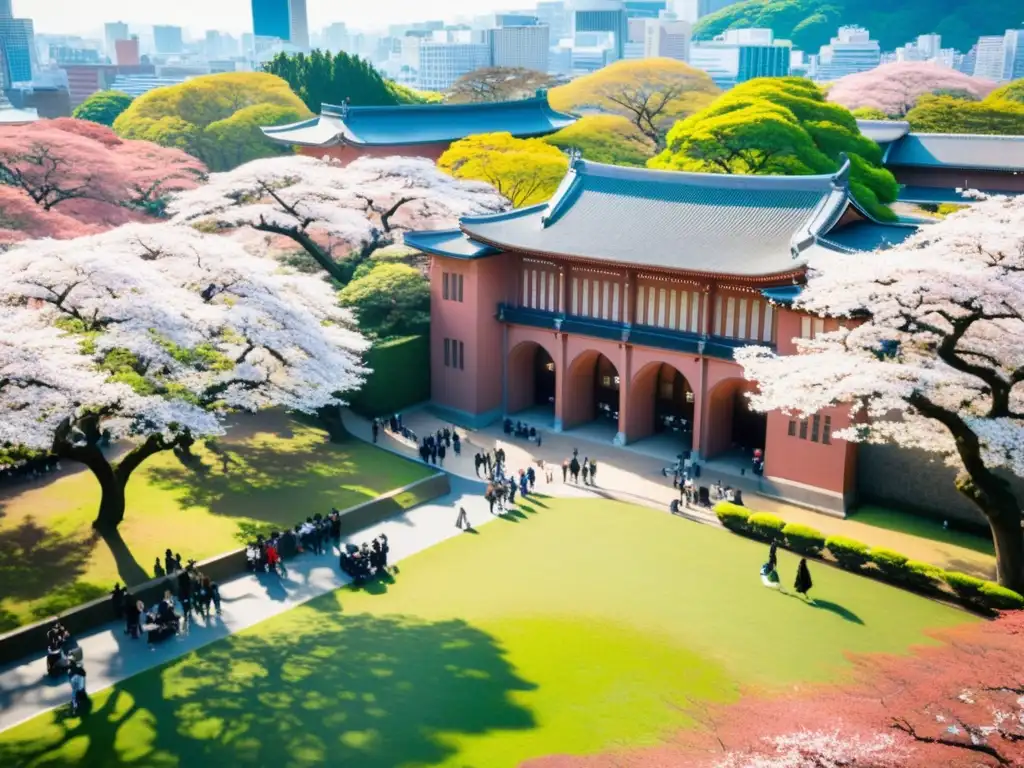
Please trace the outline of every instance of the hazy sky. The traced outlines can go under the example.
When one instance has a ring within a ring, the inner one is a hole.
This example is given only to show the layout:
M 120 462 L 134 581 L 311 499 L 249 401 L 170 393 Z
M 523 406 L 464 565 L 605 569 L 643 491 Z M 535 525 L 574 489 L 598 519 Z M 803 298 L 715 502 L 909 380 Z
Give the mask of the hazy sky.
M 136 25 L 167 24 L 182 26 L 197 34 L 211 28 L 236 34 L 251 30 L 251 0 L 12 0 L 15 16 L 34 18 L 36 32 L 78 34 L 97 34 L 106 21 L 122 21 Z M 332 22 L 344 22 L 356 28 L 385 28 L 388 24 L 428 19 L 451 19 L 458 15 L 484 14 L 497 8 L 517 7 L 515 0 L 358 0 L 307 0 L 310 31 L 315 31 Z M 530 0 L 518 3 L 527 7 L 535 4 Z

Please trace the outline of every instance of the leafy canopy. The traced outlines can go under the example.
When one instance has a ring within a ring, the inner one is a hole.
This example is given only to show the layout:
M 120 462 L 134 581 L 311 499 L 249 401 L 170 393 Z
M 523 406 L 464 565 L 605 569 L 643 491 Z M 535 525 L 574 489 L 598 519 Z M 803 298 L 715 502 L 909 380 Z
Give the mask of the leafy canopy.
M 840 25 L 857 25 L 868 28 L 880 43 L 882 50 L 893 50 L 926 31 L 942 35 L 943 45 L 966 51 L 982 36 L 1020 27 L 1020 3 L 983 0 L 901 0 L 897 4 L 890 0 L 748 0 L 729 6 L 700 20 L 694 29 L 694 39 L 710 39 L 730 28 L 771 28 L 778 38 L 792 40 L 794 47 L 813 53 L 831 40 Z
M 559 148 L 537 138 L 525 139 L 514 138 L 509 132 L 473 135 L 455 142 L 438 160 L 438 168 L 456 178 L 483 181 L 493 186 L 517 208 L 543 202 L 551 197 L 568 168 L 568 159 Z
M 312 115 L 283 79 L 265 73 L 235 72 L 196 77 L 178 85 L 153 90 L 136 99 L 115 121 L 114 129 L 121 137 L 147 140 L 165 146 L 182 149 L 203 161 L 212 171 L 229 170 L 233 165 L 225 165 L 225 152 L 218 144 L 223 138 L 223 122 L 252 106 L 272 105 L 283 109 L 275 115 L 282 120 L 285 116 L 303 119 Z M 263 141 L 257 157 L 280 155 L 281 148 L 268 141 Z M 242 156 L 249 160 L 257 149 L 253 144 Z M 243 124 L 253 112 L 239 116 Z
M 677 120 L 707 107 L 720 92 L 708 74 L 681 62 L 666 57 L 636 60 L 622 60 L 551 90 L 548 98 L 555 110 L 586 113 L 596 111 L 621 115 L 629 119 L 652 140 L 658 142 Z
M 844 152 L 852 162 L 851 189 L 857 201 L 878 219 L 891 220 L 896 217 L 884 204 L 896 200 L 898 186 L 892 174 L 881 167 L 881 151 L 878 145 L 861 134 L 850 111 L 840 105 L 827 103 L 819 89 L 809 80 L 798 78 L 760 78 L 743 83 L 722 96 L 710 107 L 676 124 L 668 136 L 668 147 L 648 163 L 649 167 L 684 171 L 739 174 L 792 175 L 826 174 L 838 170 Z
M 430 284 L 421 271 L 409 265 L 400 263 L 380 263 L 362 276 L 353 280 L 339 292 L 338 297 L 342 307 L 350 308 L 356 314 L 361 329 L 380 338 L 423 333 L 430 327 Z
M 618 165 L 643 167 L 655 153 L 656 145 L 628 119 L 617 114 L 585 115 L 574 124 L 546 137 L 545 141 L 563 150 L 578 149 L 584 158 L 591 161 Z
M 73 118 L 87 120 L 107 126 L 112 126 L 117 117 L 126 110 L 133 100 L 132 96 L 120 91 L 108 90 L 95 93 L 90 96 L 71 112 Z
M 893 62 L 870 70 L 849 75 L 834 82 L 827 95 L 828 101 L 840 104 L 852 110 L 863 107 L 876 109 L 891 117 L 901 117 L 914 107 L 922 96 L 932 94 L 954 95 L 970 101 L 981 100 L 989 94 L 996 85 L 990 81 L 973 77 L 937 64 L 926 62 Z
M 1024 135 L 1024 99 L 1024 80 L 1018 80 L 994 91 L 980 102 L 967 101 L 950 95 L 924 95 L 906 117 L 914 131 L 925 133 L 951 133 L 1005 135 Z
M 511 67 L 487 67 L 475 70 L 459 77 L 452 85 L 445 97 L 445 101 L 452 103 L 472 103 L 517 100 L 534 96 L 537 91 L 550 88 L 556 80 L 546 73 L 525 68 Z

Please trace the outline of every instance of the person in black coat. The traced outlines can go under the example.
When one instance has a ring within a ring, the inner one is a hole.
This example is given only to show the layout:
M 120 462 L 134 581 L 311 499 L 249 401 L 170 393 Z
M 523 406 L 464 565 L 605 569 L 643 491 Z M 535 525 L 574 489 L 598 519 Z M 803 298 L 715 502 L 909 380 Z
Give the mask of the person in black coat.
M 794 590 L 803 597 L 809 599 L 807 594 L 812 587 L 813 583 L 809 571 L 806 559 L 802 558 L 799 563 L 794 584 Z
M 446 445 L 442 442 L 440 442 L 437 451 L 440 465 L 443 466 L 446 455 Z
M 770 548 L 768 563 L 770 567 L 769 570 L 775 570 L 777 566 L 777 541 L 772 541 Z

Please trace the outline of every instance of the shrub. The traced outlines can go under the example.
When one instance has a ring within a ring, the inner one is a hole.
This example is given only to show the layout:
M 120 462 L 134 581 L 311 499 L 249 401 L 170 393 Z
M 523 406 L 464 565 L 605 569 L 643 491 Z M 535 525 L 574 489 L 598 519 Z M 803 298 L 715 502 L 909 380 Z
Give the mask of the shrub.
M 970 600 L 977 598 L 980 594 L 981 590 L 985 583 L 982 579 L 959 572 L 953 571 L 947 571 L 943 573 L 943 578 L 946 582 L 960 597 Z
M 1014 591 L 992 582 L 986 581 L 981 584 L 979 592 L 979 598 L 988 608 L 996 610 L 1015 610 L 1024 609 L 1024 597 Z
M 350 406 L 352 410 L 366 417 L 389 415 L 430 398 L 430 359 L 429 336 L 424 335 L 378 341 L 366 354 L 366 365 L 372 370 L 362 388 L 350 396 Z
M 749 529 L 752 535 L 770 541 L 782 539 L 782 532 L 786 524 L 780 517 L 769 513 L 755 513 L 750 516 L 748 520 Z
M 811 556 L 818 556 L 825 545 L 825 537 L 817 530 L 809 526 L 789 522 L 782 530 L 787 546 L 800 554 Z
M 723 501 L 716 504 L 714 510 L 720 521 L 725 528 L 738 533 L 748 533 L 748 523 L 751 513 L 747 508 L 728 502 Z
M 915 560 L 907 560 L 904 566 L 904 574 L 909 584 L 918 589 L 934 592 L 939 582 L 943 581 L 943 570 L 933 565 Z
M 903 581 L 907 579 L 907 566 L 908 558 L 895 551 L 879 547 L 871 549 L 869 553 L 870 560 L 881 572 L 886 577 L 893 580 Z
M 869 559 L 869 548 L 861 542 L 841 536 L 833 536 L 826 539 L 825 546 L 842 568 L 850 570 L 859 570 Z

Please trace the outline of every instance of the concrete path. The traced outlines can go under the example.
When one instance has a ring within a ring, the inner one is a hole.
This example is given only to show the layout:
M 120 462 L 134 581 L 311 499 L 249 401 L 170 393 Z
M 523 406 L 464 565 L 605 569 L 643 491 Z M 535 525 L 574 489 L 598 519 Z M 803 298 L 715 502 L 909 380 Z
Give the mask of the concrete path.
M 152 668 L 287 610 L 348 583 L 349 579 L 340 572 L 336 548 L 331 554 L 320 556 L 303 554 L 288 562 L 288 578 L 282 579 L 269 574 L 248 574 L 221 584 L 222 615 L 209 620 L 195 619 L 189 631 L 152 647 L 144 639 L 132 640 L 123 633 L 123 623 L 114 623 L 77 639 L 83 650 L 89 692 L 94 693 L 142 671 Z M 389 538 L 392 561 L 399 561 L 462 532 L 454 526 L 459 506 L 464 507 L 473 526 L 478 527 L 495 519 L 482 497 L 484 484 L 455 476 L 451 483 L 451 494 L 416 508 L 344 539 L 359 544 L 384 532 Z M 0 669 L 0 732 L 49 709 L 67 703 L 71 691 L 66 680 L 46 678 L 44 654 L 40 648 L 39 657 Z

